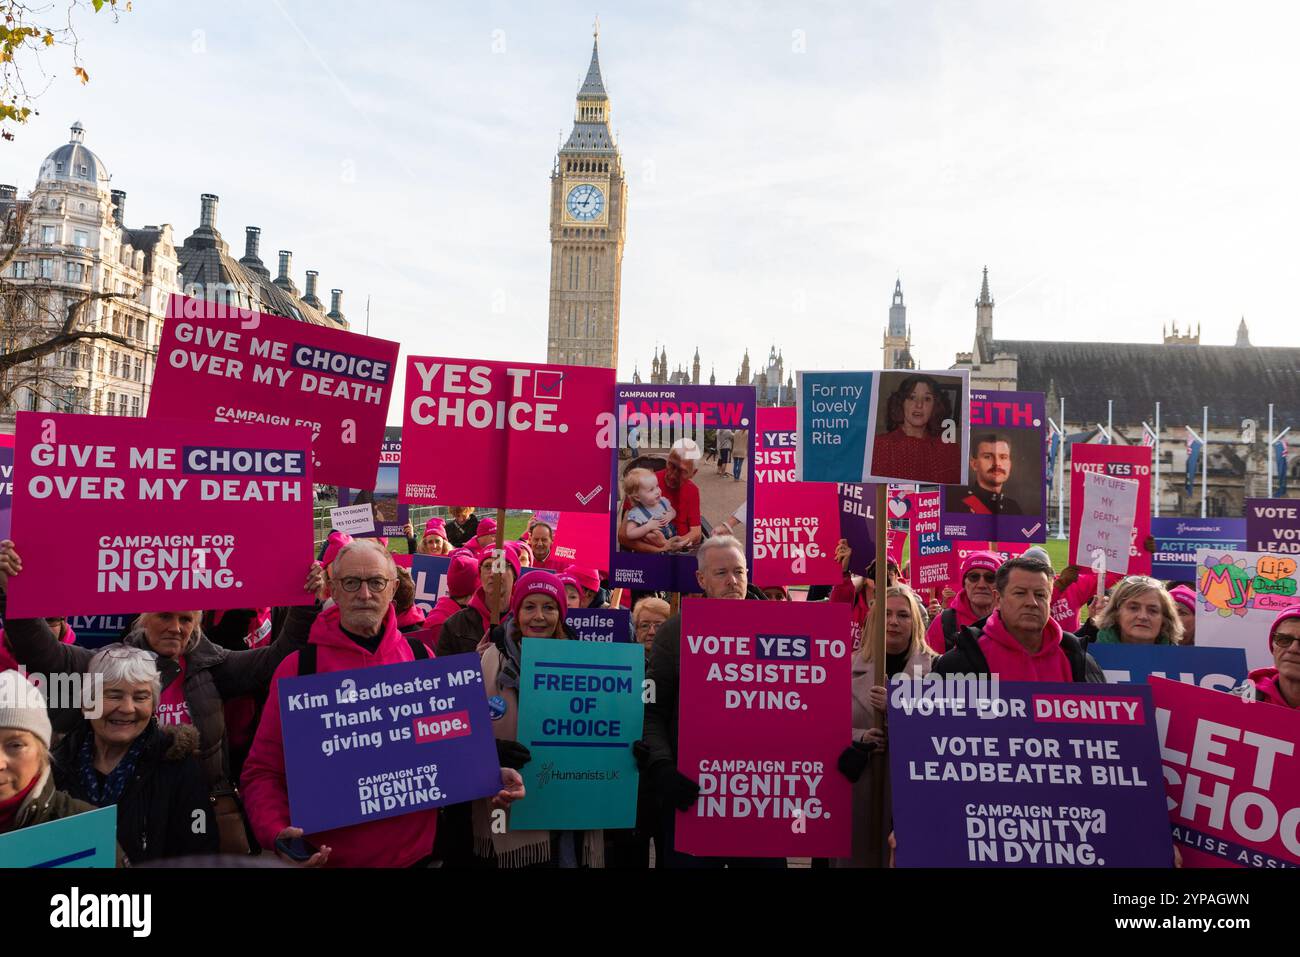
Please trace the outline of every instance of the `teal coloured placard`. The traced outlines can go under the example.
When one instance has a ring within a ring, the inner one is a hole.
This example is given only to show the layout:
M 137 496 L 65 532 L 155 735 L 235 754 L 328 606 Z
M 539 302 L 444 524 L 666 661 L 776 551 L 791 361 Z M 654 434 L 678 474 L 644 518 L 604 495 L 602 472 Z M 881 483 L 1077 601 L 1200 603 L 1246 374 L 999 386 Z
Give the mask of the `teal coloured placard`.
M 110 806 L 12 832 L 0 837 L 0 867 L 11 868 L 88 867 L 111 868 L 116 867 L 116 807 Z
M 638 783 L 638 773 L 630 745 L 641 738 L 644 707 L 642 696 L 645 654 L 640 644 L 586 642 L 530 638 L 523 640 L 518 733 L 519 741 L 531 750 L 532 759 L 522 770 L 527 796 L 511 806 L 510 825 L 511 830 L 585 830 L 635 827 Z

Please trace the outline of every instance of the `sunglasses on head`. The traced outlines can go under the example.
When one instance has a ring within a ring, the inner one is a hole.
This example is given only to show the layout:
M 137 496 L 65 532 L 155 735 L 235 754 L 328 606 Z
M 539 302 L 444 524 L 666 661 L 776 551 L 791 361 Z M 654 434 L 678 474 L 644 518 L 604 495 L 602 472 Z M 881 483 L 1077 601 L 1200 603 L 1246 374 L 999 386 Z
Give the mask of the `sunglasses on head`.
M 991 584 L 995 583 L 997 575 L 993 572 L 984 572 L 972 571 L 967 573 L 965 581 L 971 582 L 982 581 Z

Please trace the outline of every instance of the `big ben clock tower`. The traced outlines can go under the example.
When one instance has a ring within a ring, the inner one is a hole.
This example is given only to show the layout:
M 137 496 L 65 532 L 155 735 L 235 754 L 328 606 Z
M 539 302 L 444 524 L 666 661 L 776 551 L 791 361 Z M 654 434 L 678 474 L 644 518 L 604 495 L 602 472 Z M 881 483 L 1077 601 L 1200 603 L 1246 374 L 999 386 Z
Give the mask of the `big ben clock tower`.
M 597 34 L 586 78 L 578 92 L 573 130 L 556 157 L 551 179 L 550 235 L 552 247 L 548 339 L 548 363 L 617 368 L 621 272 L 625 234 L 627 188 L 621 157 L 610 128 L 610 104 L 600 71 Z

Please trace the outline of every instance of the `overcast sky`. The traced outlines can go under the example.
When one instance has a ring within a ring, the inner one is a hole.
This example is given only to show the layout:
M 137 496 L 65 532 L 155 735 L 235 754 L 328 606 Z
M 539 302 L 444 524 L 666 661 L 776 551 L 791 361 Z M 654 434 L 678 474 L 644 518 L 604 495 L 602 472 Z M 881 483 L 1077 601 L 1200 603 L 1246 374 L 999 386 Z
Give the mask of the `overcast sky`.
M 898 2 L 601 4 L 601 59 L 630 185 L 619 373 L 625 379 L 666 342 L 671 364 L 688 363 L 696 345 L 724 382 L 733 378 L 746 345 L 755 361 L 777 342 L 791 368 L 877 368 L 894 280 L 901 276 L 920 365 L 943 368 L 971 344 L 981 267 L 989 265 L 997 336 L 1157 342 L 1162 323 L 1202 324 L 1202 342 L 1230 344 L 1243 314 L 1256 344 L 1296 345 L 1297 91 L 1297 7 L 1275 4 L 1160 2 Z M 41 161 L 77 118 L 127 200 L 128 225 L 172 223 L 179 243 L 196 225 L 202 191 L 221 195 L 218 226 L 239 256 L 245 224 L 262 226 L 262 257 L 274 271 L 276 249 L 292 248 L 298 286 L 307 268 L 320 270 L 322 290 L 343 287 L 345 313 L 359 331 L 370 295 L 373 334 L 401 340 L 405 352 L 545 361 L 550 170 L 590 56 L 593 8 L 582 4 L 139 0 L 118 22 L 83 16 L 81 53 L 92 82 L 81 87 L 58 51 L 43 62 L 55 79 L 16 142 L 0 144 L 0 180 L 30 190 Z

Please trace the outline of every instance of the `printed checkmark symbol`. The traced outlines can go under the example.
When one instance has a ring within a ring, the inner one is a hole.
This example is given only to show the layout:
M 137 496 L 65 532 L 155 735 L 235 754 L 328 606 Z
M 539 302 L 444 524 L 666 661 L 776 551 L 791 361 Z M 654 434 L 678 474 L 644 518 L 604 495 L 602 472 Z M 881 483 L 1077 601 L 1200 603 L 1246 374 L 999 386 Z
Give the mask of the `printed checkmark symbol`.
M 567 373 L 560 373 L 553 383 L 548 385 L 540 385 L 539 387 L 542 393 L 551 393 L 557 391 L 564 380 Z
M 580 493 L 575 493 L 575 496 L 581 504 L 585 506 L 587 504 L 598 494 L 603 490 L 603 486 L 599 485 L 585 496 Z
M 1034 535 L 1042 526 L 1041 521 L 1032 527 L 1026 530 L 1022 530 L 1022 533 L 1027 539 Z

